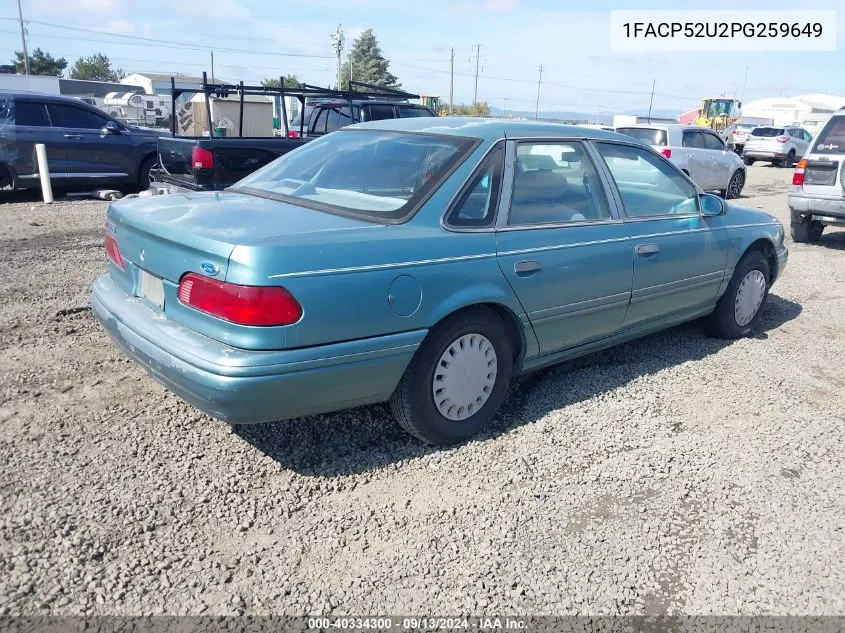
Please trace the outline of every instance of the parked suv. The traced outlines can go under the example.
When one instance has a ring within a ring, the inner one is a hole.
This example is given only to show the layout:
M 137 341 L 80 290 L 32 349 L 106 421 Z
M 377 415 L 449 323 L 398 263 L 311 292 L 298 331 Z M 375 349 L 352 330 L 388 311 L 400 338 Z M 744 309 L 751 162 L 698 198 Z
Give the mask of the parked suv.
M 34 145 L 45 144 L 52 186 L 56 188 L 78 188 L 91 189 L 104 186 L 119 188 L 145 188 L 149 186 L 149 171 L 156 161 L 156 141 L 161 131 L 130 126 L 115 120 L 96 108 L 74 98 L 23 92 L 0 91 L 0 188 L 25 189 L 40 186 Z
M 655 125 L 647 124 L 640 124 L 632 126 L 615 128 L 617 132 L 633 137 L 648 144 L 678 166 L 684 172 L 704 191 L 718 191 L 723 198 L 738 198 L 745 184 L 745 169 L 741 158 L 734 152 L 728 149 L 720 136 L 708 128 L 678 124 Z
M 438 116 L 425 106 L 402 101 L 380 100 L 352 100 L 352 112 L 350 117 L 350 103 L 346 100 L 333 99 L 314 103 L 305 130 L 308 137 L 320 136 L 354 123 L 387 119 L 429 117 Z
M 783 167 L 792 167 L 795 163 L 806 151 L 812 138 L 809 132 L 798 126 L 775 127 L 771 126 L 761 126 L 753 129 L 744 146 L 743 157 L 746 165 L 751 165 L 757 160 L 764 160 Z
M 809 148 L 797 165 L 788 195 L 788 203 L 791 214 L 791 231 L 793 240 L 797 242 L 814 242 L 819 240 L 826 226 L 845 226 L 845 110 L 839 110 L 831 116 L 811 143 Z

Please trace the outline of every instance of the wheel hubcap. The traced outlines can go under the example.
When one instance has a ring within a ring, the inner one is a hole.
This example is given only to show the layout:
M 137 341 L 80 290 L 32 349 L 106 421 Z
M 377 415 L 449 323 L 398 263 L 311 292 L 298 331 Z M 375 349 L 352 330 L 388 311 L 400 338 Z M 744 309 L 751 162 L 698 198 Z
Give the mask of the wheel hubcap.
M 766 289 L 766 282 L 765 277 L 761 271 L 756 270 L 749 271 L 743 279 L 738 288 L 735 301 L 735 319 L 737 324 L 742 327 L 748 325 L 756 315 L 762 303 Z
M 736 173 L 732 179 L 730 185 L 730 191 L 731 197 L 735 198 L 739 196 L 741 192 L 744 181 L 741 173 Z
M 433 398 L 438 411 L 449 420 L 457 421 L 467 419 L 476 413 L 489 398 L 496 380 L 497 370 L 497 359 L 495 350 L 491 342 L 485 336 L 473 333 L 461 336 L 450 344 L 441 356 L 437 364 L 432 385 Z

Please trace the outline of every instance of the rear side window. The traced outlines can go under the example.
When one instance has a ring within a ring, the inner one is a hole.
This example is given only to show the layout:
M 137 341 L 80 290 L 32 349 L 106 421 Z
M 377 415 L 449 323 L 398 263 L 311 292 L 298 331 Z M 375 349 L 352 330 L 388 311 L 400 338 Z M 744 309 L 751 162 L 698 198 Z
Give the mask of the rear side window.
M 399 106 L 399 118 L 407 118 L 430 117 L 435 116 L 430 111 L 423 107 L 403 106 Z
M 87 109 L 63 104 L 50 104 L 50 110 L 56 125 L 60 127 L 82 129 L 94 129 L 99 130 L 108 122 L 107 118 Z
M 752 136 L 759 137 L 774 137 L 781 136 L 785 134 L 784 128 L 764 127 L 756 127 L 752 132 Z
M 700 132 L 693 130 L 683 130 L 682 143 L 683 147 L 694 148 L 704 148 L 702 135 Z
M 503 149 L 495 149 L 474 176 L 456 204 L 447 217 L 446 223 L 451 226 L 481 228 L 491 226 L 495 217 L 496 207 L 498 201 L 502 178 L 504 153 Z
M 393 106 L 389 105 L 372 105 L 367 108 L 369 112 L 369 116 L 368 120 L 373 121 L 389 119 L 395 118 Z
M 344 107 L 342 108 L 332 108 L 328 110 L 325 131 L 328 133 L 349 125 L 353 123 L 350 113 L 349 107 Z
M 845 154 L 845 116 L 833 116 L 827 122 L 819 134 L 815 145 L 812 149 L 813 153 L 828 154 Z
M 50 123 L 45 104 L 41 103 L 25 101 L 16 101 L 14 105 L 14 116 L 16 125 L 21 126 L 44 127 L 50 127 Z

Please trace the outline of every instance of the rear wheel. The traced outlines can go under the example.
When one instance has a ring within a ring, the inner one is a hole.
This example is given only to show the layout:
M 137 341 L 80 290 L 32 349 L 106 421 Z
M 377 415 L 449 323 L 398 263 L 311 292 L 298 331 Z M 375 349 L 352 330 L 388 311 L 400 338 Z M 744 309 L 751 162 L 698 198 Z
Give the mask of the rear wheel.
M 705 326 L 709 335 L 724 338 L 735 339 L 748 335 L 756 325 L 764 308 L 770 285 L 770 269 L 766 257 L 757 249 L 745 254 L 736 266 L 734 273 L 724 294 L 719 300 L 715 309 L 705 320 Z
M 811 221 L 810 218 L 798 223 L 794 222 L 791 225 L 791 234 L 793 241 L 800 243 L 812 243 L 816 242 L 820 239 L 824 229 L 824 225 L 816 221 Z
M 430 444 L 448 444 L 465 440 L 480 431 L 500 408 L 513 370 L 513 346 L 506 326 L 496 314 L 483 307 L 461 313 L 445 321 L 432 330 L 412 360 L 390 400 L 391 408 L 398 422 L 407 432 Z
M 796 154 L 794 150 L 790 150 L 786 157 L 784 157 L 780 165 L 780 166 L 785 168 L 793 166 L 795 162 L 795 158 Z
M 747 157 L 746 157 L 743 159 L 746 166 L 750 166 L 754 164 L 755 160 Z

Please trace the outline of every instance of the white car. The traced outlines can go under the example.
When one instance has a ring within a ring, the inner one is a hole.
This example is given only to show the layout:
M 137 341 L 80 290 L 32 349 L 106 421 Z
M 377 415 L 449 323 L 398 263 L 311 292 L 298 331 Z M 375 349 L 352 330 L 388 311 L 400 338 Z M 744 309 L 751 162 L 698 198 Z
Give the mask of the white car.
M 744 186 L 746 178 L 745 166 L 741 158 L 727 147 L 720 136 L 708 128 L 699 126 L 678 124 L 639 124 L 615 128 L 617 132 L 630 136 L 648 144 L 678 166 L 684 172 L 704 191 L 717 191 L 723 198 L 738 198 Z
M 769 126 L 759 126 L 752 130 L 751 135 L 746 142 L 743 152 L 743 156 L 746 164 L 751 165 L 757 160 L 763 160 L 782 167 L 792 167 L 798 159 L 804 155 L 812 138 L 809 132 L 798 126 L 785 126 L 781 127 Z
M 819 240 L 826 226 L 845 227 L 845 108 L 833 114 L 812 141 L 807 151 L 796 167 L 788 196 L 788 204 L 790 208 L 792 239 L 797 242 L 815 242 Z

